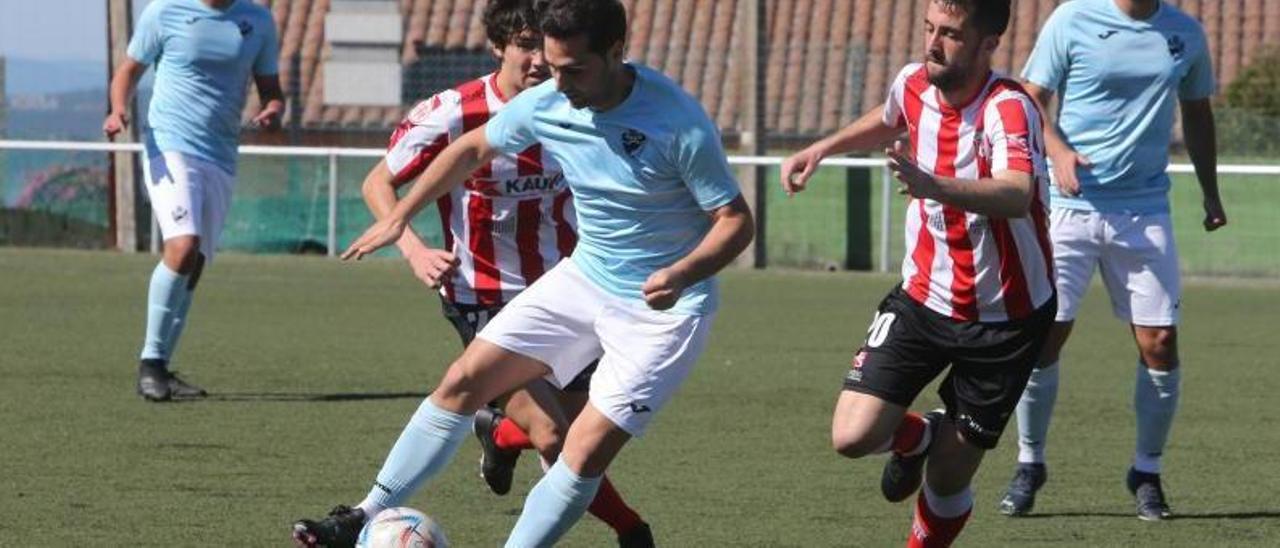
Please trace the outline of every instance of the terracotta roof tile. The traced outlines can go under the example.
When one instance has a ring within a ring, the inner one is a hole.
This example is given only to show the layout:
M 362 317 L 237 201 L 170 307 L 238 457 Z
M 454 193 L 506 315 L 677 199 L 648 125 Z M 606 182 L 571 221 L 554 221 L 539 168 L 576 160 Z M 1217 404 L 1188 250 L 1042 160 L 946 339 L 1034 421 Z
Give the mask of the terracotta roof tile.
M 741 15 L 740 4 L 737 0 L 716 1 L 715 23 L 716 29 L 712 36 L 708 59 L 709 60 L 702 87 L 708 94 L 703 97 L 716 97 L 716 107 L 712 114 L 717 124 L 723 128 L 731 128 L 737 124 L 740 98 L 745 91 L 741 82 L 743 64 L 733 61 L 735 53 L 753 45 L 745 44 L 741 33 L 734 33 L 738 19 Z
M 813 133 L 821 129 L 824 120 L 832 119 L 841 120 L 846 118 L 845 90 L 851 88 L 851 80 L 847 72 L 851 50 L 850 45 L 850 35 L 853 19 L 853 2 L 836 0 L 829 14 L 831 25 L 828 33 L 826 53 L 821 72 L 815 75 L 813 81 L 820 85 L 818 100 L 814 108 L 804 112 L 798 130 L 803 133 Z
M 834 130 L 865 110 L 882 102 L 887 86 L 899 67 L 922 56 L 923 0 L 762 0 L 767 2 L 765 88 L 765 125 L 776 135 L 812 136 Z M 739 0 L 622 0 L 631 17 L 628 55 L 670 75 L 697 97 L 726 132 L 733 133 L 748 92 L 739 81 L 743 69 L 738 60 L 747 46 L 736 32 Z M 281 79 L 286 91 L 297 81 L 304 99 L 303 123 L 308 127 L 378 128 L 392 124 L 406 107 L 332 107 L 323 103 L 324 20 L 331 0 L 257 0 L 271 9 L 281 35 Z M 1169 0 L 1204 23 L 1218 75 L 1224 86 L 1243 69 L 1264 44 L 1280 44 L 1280 0 Z M 482 50 L 486 43 L 481 21 L 484 0 L 398 0 L 405 17 L 405 40 L 400 59 L 406 67 L 416 60 L 418 46 Z M 1009 31 L 995 57 L 996 68 L 1016 75 L 1033 47 L 1038 29 L 1060 1 L 1054 0 L 1022 0 L 1015 3 Z M 246 121 L 259 106 L 253 97 L 244 111 Z M 299 55 L 297 75 L 288 60 Z

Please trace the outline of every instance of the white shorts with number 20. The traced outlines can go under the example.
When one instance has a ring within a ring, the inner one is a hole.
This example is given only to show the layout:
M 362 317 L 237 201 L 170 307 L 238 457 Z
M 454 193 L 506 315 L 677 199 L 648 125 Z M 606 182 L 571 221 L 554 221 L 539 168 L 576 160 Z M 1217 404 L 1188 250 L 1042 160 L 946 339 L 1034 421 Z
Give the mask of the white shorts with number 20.
M 1181 291 L 1179 267 L 1170 216 L 1166 213 L 1154 214 L 1103 213 L 1054 207 L 1050 217 L 1050 234 L 1053 246 L 1059 304 L 1056 320 L 1061 322 L 1074 320 L 1091 281 L 1095 266 L 1099 267 L 1116 317 L 1135 325 L 1150 327 L 1174 326 L 1178 322 Z
M 600 360 L 591 382 L 589 394 L 591 404 L 620 428 L 633 436 L 641 436 L 656 412 L 672 397 L 689 373 L 706 344 L 714 315 L 682 315 L 651 310 L 641 302 L 629 301 L 608 293 L 586 277 L 571 259 L 563 260 L 520 294 L 489 322 L 477 336 L 507 350 L 537 359 L 552 368 L 548 380 L 562 388 L 595 359 Z

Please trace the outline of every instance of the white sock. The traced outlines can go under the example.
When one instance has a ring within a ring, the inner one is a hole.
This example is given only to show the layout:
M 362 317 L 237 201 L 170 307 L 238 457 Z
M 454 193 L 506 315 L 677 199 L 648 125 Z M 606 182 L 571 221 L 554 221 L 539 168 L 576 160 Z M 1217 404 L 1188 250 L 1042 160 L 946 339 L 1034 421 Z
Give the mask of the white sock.
M 925 481 L 923 488 L 926 503 L 933 514 L 939 518 L 948 519 L 960 516 L 971 510 L 973 506 L 973 493 L 971 487 L 967 487 L 959 493 L 947 496 L 941 496 L 935 493 Z

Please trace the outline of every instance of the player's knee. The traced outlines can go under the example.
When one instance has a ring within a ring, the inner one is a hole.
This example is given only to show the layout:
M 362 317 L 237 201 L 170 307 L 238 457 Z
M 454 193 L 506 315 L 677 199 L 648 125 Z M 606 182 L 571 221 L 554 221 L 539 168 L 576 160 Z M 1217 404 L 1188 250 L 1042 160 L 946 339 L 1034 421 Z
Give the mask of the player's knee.
M 1160 369 L 1176 367 L 1177 361 L 1176 331 L 1171 329 L 1143 329 L 1138 332 L 1137 341 L 1144 362 L 1150 367 Z
M 189 236 L 181 236 L 169 239 L 164 242 L 164 261 L 169 268 L 183 275 L 191 274 L 200 264 L 199 237 L 193 235 Z
M 196 252 L 195 264 L 189 276 L 187 285 L 188 291 L 194 291 L 196 288 L 200 279 L 206 262 L 206 258 L 203 253 Z
M 866 432 L 854 432 L 833 430 L 832 437 L 833 448 L 839 454 L 848 458 L 855 459 L 870 455 L 875 453 L 886 444 L 887 439 L 878 439 Z
M 467 361 L 464 354 L 451 365 L 439 385 L 432 393 L 432 399 L 450 409 L 460 410 L 466 412 L 474 412 L 487 402 L 479 392 L 481 385 L 475 370 Z

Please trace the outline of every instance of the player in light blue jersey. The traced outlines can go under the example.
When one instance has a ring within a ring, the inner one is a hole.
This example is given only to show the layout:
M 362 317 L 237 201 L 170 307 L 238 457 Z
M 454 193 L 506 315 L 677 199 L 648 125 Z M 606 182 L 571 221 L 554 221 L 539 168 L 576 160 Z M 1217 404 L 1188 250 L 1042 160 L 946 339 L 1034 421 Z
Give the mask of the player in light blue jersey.
M 412 216 L 500 153 L 515 154 L 537 143 L 559 164 L 574 195 L 579 241 L 575 251 L 522 292 L 486 325 L 416 412 L 390 452 L 368 496 L 354 508 L 339 509 L 323 520 L 299 522 L 294 537 L 303 546 L 344 546 L 367 518 L 384 508 L 401 505 L 422 483 L 442 470 L 471 429 L 474 411 L 498 396 L 542 377 L 561 387 L 596 358 L 600 359 L 589 390 L 589 404 L 570 425 L 560 457 L 528 495 L 523 511 L 507 541 L 507 547 L 550 547 L 576 522 L 594 496 L 607 467 L 631 437 L 642 435 L 654 415 L 671 399 L 705 347 L 718 302 L 714 275 L 747 247 L 753 236 L 752 216 L 731 173 L 717 131 L 699 104 L 676 84 L 652 69 L 623 61 L 627 23 L 624 7 L 616 0 L 550 0 L 542 17 L 545 61 L 555 80 L 522 92 L 484 126 L 466 134 L 440 153 L 394 210 L 351 245 L 343 258 L 358 258 L 398 241 Z
M 1046 124 L 1046 144 L 1052 166 L 1051 229 L 1059 302 L 1056 323 L 1017 409 L 1020 449 L 1016 473 L 999 507 L 1007 516 L 1030 513 L 1036 494 L 1047 478 L 1044 460 L 1045 441 L 1058 387 L 1059 356 L 1096 267 L 1100 269 L 1116 316 L 1130 324 L 1139 351 L 1134 402 L 1137 418 L 1137 444 L 1126 482 L 1136 499 L 1138 517 L 1158 521 L 1170 514 L 1160 481 L 1160 462 L 1178 402 L 1180 373 L 1176 341 L 1180 294 L 1178 262 L 1169 212 L 1169 144 L 1176 111 L 1181 110 L 1185 142 L 1203 192 L 1204 228 L 1210 232 L 1228 222 L 1219 195 L 1216 173 L 1215 131 L 1210 101 L 1216 87 L 1204 32 L 1194 19 L 1161 0 L 1077 0 L 1060 5 L 1046 23 L 1023 73 L 1026 86 L 1043 106 L 1056 95 L 1060 106 L 1056 124 Z
M 137 385 L 138 394 L 151 401 L 204 396 L 207 392 L 176 377 L 168 368 L 192 302 L 192 295 L 206 262 L 211 262 L 234 189 L 240 118 L 251 76 L 264 107 L 252 122 L 262 128 L 276 128 L 284 106 L 277 70 L 278 45 L 273 18 L 267 10 L 249 0 L 155 0 L 143 10 L 129 44 L 127 56 L 113 75 L 110 92 L 111 109 L 102 128 L 109 138 L 123 130 L 129 122 L 126 105 L 140 77 L 151 64 L 157 69 L 144 135 L 146 189 L 164 240 L 163 257 L 152 273 L 148 296 L 147 319 Z

